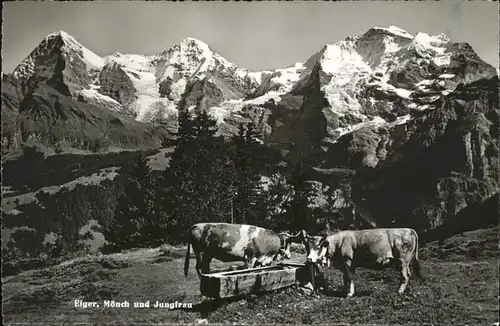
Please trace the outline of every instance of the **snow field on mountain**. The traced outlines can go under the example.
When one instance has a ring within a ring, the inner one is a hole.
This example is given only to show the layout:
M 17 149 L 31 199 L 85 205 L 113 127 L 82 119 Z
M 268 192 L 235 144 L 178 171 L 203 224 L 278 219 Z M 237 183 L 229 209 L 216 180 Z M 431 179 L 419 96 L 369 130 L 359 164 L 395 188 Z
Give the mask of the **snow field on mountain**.
M 298 62 L 294 66 L 282 69 L 276 69 L 277 76 L 273 77 L 271 80 L 271 85 L 280 85 L 276 92 L 282 94 L 289 92 L 295 84 L 299 81 L 301 72 L 306 68 L 302 62 Z
M 118 63 L 129 77 L 133 84 L 136 91 L 137 99 L 130 105 L 133 111 L 137 114 L 136 119 L 139 121 L 146 121 L 156 117 L 166 118 L 171 115 L 176 113 L 175 103 L 166 98 L 160 97 L 159 88 L 155 75 L 155 68 L 151 61 L 155 58 L 151 56 L 136 55 L 134 54 L 122 54 L 118 53 L 106 59 Z
M 98 90 L 100 86 L 92 85 L 90 89 L 83 89 L 80 93 L 83 97 L 87 99 L 87 101 L 95 105 L 105 105 L 114 111 L 120 111 L 122 107 L 121 103 L 110 97 L 102 94 Z

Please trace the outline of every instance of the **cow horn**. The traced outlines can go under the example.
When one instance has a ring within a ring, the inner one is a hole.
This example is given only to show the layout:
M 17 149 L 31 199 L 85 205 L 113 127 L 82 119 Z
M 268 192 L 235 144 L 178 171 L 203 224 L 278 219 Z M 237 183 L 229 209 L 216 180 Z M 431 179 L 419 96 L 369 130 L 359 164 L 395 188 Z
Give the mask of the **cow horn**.
M 328 236 L 329 235 L 324 235 L 326 236 L 323 236 L 319 242 L 319 244 L 324 243 L 324 242 L 329 240 L 327 240 Z
M 279 234 L 280 236 L 284 236 L 288 238 L 293 237 L 287 232 L 280 232 Z
M 302 230 L 299 232 L 302 237 L 305 238 L 310 238 L 310 237 L 305 230 Z

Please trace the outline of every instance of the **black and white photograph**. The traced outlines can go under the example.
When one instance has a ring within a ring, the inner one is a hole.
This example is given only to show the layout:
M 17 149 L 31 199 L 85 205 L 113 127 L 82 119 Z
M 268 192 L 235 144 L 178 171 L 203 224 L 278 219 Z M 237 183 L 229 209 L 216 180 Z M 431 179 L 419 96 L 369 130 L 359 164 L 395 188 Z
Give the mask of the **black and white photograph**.
M 499 161 L 500 157 L 499 58 L 499 5 L 496 1 L 438 1 L 17 1 L 3 2 L 1 116 L 2 325 L 303 325 L 499 325 Z

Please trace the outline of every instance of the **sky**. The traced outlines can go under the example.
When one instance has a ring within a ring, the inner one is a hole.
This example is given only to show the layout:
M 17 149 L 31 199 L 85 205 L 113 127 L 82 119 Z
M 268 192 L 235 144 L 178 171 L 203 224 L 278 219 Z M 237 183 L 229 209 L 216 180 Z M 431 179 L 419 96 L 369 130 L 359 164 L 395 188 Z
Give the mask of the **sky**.
M 212 49 L 240 67 L 255 70 L 282 68 L 307 59 L 326 44 L 342 40 L 348 36 L 361 35 L 374 26 L 387 27 L 394 24 L 414 35 L 419 31 L 433 35 L 445 32 L 452 40 L 468 42 L 483 60 L 498 68 L 499 56 L 499 6 L 496 2 L 447 0 L 437 2 L 433 1 L 385 2 L 374 1 L 316 2 L 152 2 L 134 1 L 62 2 L 3 2 L 2 72 L 11 72 L 49 33 L 62 30 L 72 35 L 82 44 L 97 54 L 103 56 L 117 52 L 130 53 L 155 54 L 171 47 L 186 37 L 194 37 L 207 43 Z

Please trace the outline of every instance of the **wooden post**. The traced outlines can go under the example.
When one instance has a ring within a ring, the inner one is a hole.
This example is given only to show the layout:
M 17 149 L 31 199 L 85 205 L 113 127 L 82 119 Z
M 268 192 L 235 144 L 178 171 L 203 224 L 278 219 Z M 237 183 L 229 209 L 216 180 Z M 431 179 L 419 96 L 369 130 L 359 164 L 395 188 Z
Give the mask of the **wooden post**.
M 310 275 L 311 279 L 311 283 L 313 287 L 313 292 L 315 289 L 315 264 L 313 263 L 312 262 L 309 266 Z
M 234 197 L 232 197 L 231 200 L 231 224 L 234 224 L 234 209 L 233 205 Z

